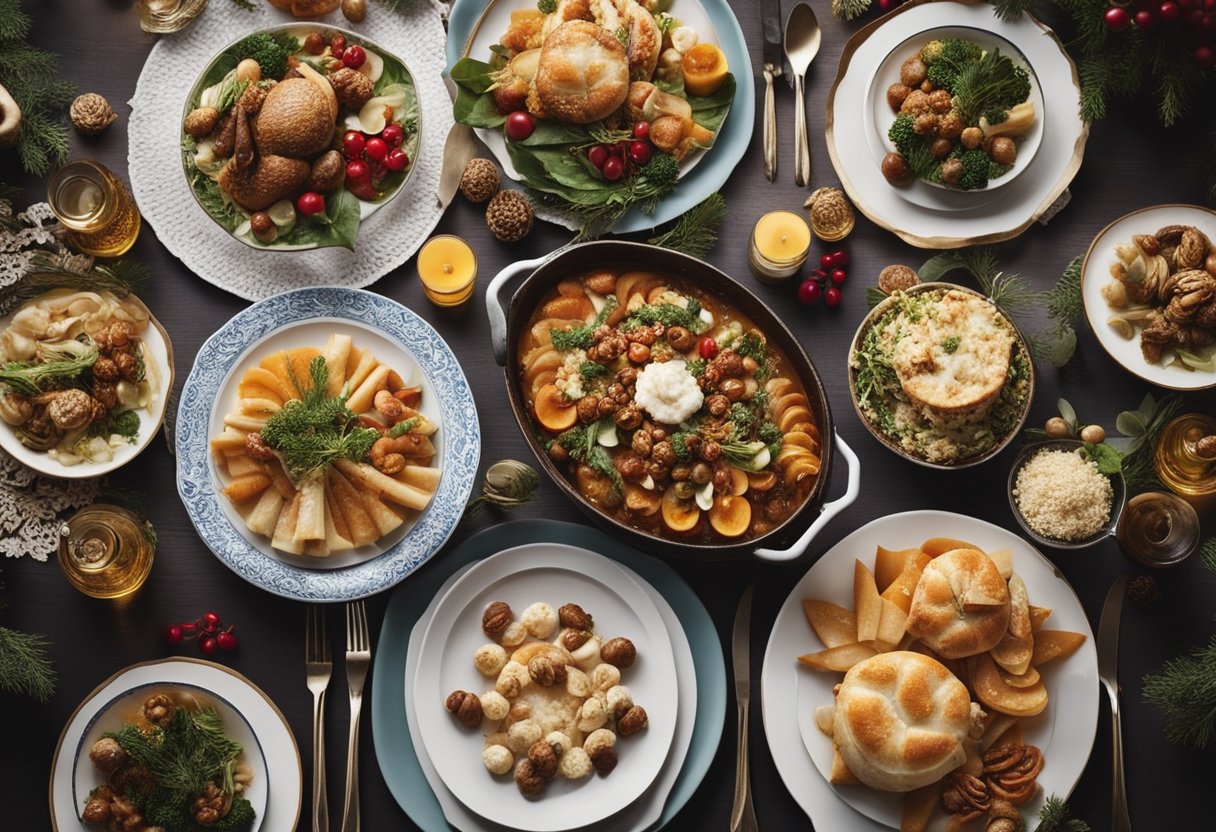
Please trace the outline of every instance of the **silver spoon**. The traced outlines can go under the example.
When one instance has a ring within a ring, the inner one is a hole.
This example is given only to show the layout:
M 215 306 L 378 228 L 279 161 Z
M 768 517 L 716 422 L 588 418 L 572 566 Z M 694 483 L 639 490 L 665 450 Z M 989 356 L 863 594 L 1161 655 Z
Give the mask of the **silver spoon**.
M 795 183 L 800 186 L 806 186 L 811 180 L 811 164 L 805 107 L 805 75 L 821 45 L 821 30 L 811 6 L 804 2 L 793 7 L 787 19 L 784 43 L 785 51 L 795 77 L 796 109 L 795 117 L 796 127 L 795 156 Z

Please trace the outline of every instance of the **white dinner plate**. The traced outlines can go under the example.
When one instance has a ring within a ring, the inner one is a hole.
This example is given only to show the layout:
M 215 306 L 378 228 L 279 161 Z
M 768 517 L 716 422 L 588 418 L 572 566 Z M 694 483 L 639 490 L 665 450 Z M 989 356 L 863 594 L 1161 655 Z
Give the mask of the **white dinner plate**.
M 914 205 L 936 210 L 953 211 L 971 210 L 998 199 L 998 190 L 1010 183 L 1030 167 L 1041 144 L 1044 130 L 1044 102 L 1037 76 L 1025 55 L 1011 43 L 993 32 L 977 28 L 950 26 L 916 33 L 895 47 L 874 73 L 867 94 L 867 105 L 864 112 L 866 123 L 866 137 L 874 162 L 879 165 L 886 154 L 897 149 L 886 135 L 896 115 L 887 103 L 886 90 L 893 84 L 899 82 L 902 63 L 914 55 L 931 39 L 960 38 L 977 44 L 986 51 L 997 50 L 1028 70 L 1031 88 L 1028 98 L 1035 108 L 1036 119 L 1030 131 L 1017 139 L 1017 157 L 1013 168 L 1003 176 L 991 181 L 986 188 L 964 192 L 934 183 L 918 180 L 905 187 L 893 189 L 899 196 Z
M 616 565 L 642 587 L 663 618 L 671 641 L 677 676 L 685 682 L 679 686 L 676 727 L 670 754 L 653 786 L 633 804 L 595 826 L 596 832 L 644 832 L 660 819 L 669 796 L 680 774 L 689 749 L 696 720 L 697 692 L 691 647 L 681 622 L 672 608 L 654 588 L 623 564 Z M 405 710 L 410 733 L 422 769 L 428 784 L 442 807 L 445 818 L 453 827 L 463 830 L 486 830 L 497 832 L 508 828 L 481 818 L 468 811 L 444 785 L 422 743 L 412 691 L 417 677 L 418 651 L 428 623 L 438 603 L 451 587 L 472 565 L 457 570 L 440 589 L 411 632 L 405 666 Z
M 1027 13 L 1012 21 L 1001 21 L 990 4 L 939 0 L 905 5 L 860 29 L 844 48 L 837 76 L 827 100 L 826 139 L 833 166 L 851 200 L 871 221 L 912 244 L 927 248 L 947 248 L 996 242 L 1015 237 L 1046 212 L 1067 187 L 1081 163 L 1089 127 L 1079 116 L 1080 93 L 1074 65 L 1054 33 Z M 1036 82 L 1045 91 L 1041 109 L 1042 143 L 1025 173 L 1006 185 L 978 193 L 955 192 L 918 183 L 905 190 L 891 186 L 883 176 L 873 148 L 886 137 L 877 132 L 873 100 L 878 97 L 885 109 L 885 85 L 874 83 L 875 73 L 901 44 L 912 44 L 943 28 L 980 30 L 1010 45 L 1034 71 Z
M 1200 206 L 1173 204 L 1148 207 L 1128 214 L 1114 221 L 1097 235 L 1087 251 L 1082 268 L 1082 295 L 1087 321 L 1103 349 L 1120 365 L 1130 373 L 1155 385 L 1175 390 L 1200 390 L 1216 386 L 1216 373 L 1187 369 L 1179 365 L 1166 366 L 1165 361 L 1151 364 L 1145 360 L 1140 348 L 1140 327 L 1131 339 L 1123 339 L 1107 322 L 1108 317 L 1118 312 L 1108 305 L 1101 293 L 1104 286 L 1114 281 L 1108 270 L 1117 260 L 1114 248 L 1120 244 L 1130 244 L 1134 235 L 1153 234 L 1162 227 L 1174 224 L 1194 226 L 1208 235 L 1209 239 L 1216 240 L 1216 212 Z
M 833 754 L 832 741 L 814 726 L 814 709 L 834 702 L 833 688 L 843 675 L 816 671 L 799 665 L 796 656 L 823 649 L 804 617 L 801 600 L 816 597 L 852 608 L 854 560 L 859 559 L 871 569 L 876 547 L 908 548 L 933 537 L 950 537 L 967 541 L 988 551 L 1006 547 L 1013 552 L 1013 569 L 1026 583 L 1031 604 L 1052 609 L 1046 628 L 1081 632 L 1087 639 L 1075 655 L 1043 666 L 1040 670 L 1049 693 L 1049 705 L 1040 716 L 1022 720 L 1027 742 L 1042 749 L 1045 764 L 1037 780 L 1041 788 L 1035 800 L 1021 808 L 1033 818 L 1046 795 L 1069 796 L 1081 776 L 1090 754 L 1097 726 L 1098 700 L 1097 660 L 1092 631 L 1076 593 L 1050 562 L 1022 538 L 998 526 L 962 515 L 933 510 L 908 512 L 880 518 L 851 533 L 823 555 L 795 587 L 779 611 L 766 651 L 761 675 L 763 719 L 771 753 L 788 790 L 818 828 L 860 830 L 899 829 L 903 796 L 862 786 L 832 786 L 828 781 Z M 944 828 L 945 816 L 937 817 Z
M 218 709 L 223 719 L 225 731 L 243 746 L 245 760 L 253 770 L 253 779 L 245 794 L 258 813 L 253 832 L 291 832 L 299 819 L 303 792 L 302 771 L 295 738 L 279 709 L 248 679 L 224 666 L 201 660 L 178 658 L 137 664 L 123 669 L 94 689 L 76 710 L 61 733 L 51 768 L 50 805 L 52 828 L 58 832 L 84 828 L 78 818 L 90 790 L 104 781 L 87 757 L 90 747 L 104 732 L 116 730 L 138 712 L 145 697 L 167 688 L 187 689 Z
M 478 563 L 455 582 L 437 606 L 417 651 L 419 665 L 428 671 L 417 675 L 412 691 L 423 746 L 446 788 L 471 812 L 511 828 L 545 832 L 574 829 L 604 821 L 641 797 L 659 776 L 670 753 L 678 710 L 678 680 L 667 626 L 644 590 L 613 561 L 591 552 L 557 544 L 533 544 L 507 550 Z M 647 729 L 616 744 L 620 764 L 607 778 L 594 775 L 581 781 L 554 780 L 537 800 L 522 797 L 511 776 L 493 777 L 481 765 L 482 731 L 462 728 L 443 708 L 447 695 L 454 690 L 481 692 L 493 688 L 493 681 L 481 676 L 472 665 L 473 652 L 487 640 L 481 629 L 481 615 L 488 603 L 505 600 L 517 615 L 533 602 L 544 601 L 557 608 L 566 603 L 579 603 L 594 619 L 596 633 L 605 638 L 623 635 L 634 641 L 638 656 L 636 663 L 622 673 L 622 682 L 650 717 Z
M 364 597 L 389 588 L 423 563 L 443 545 L 458 523 L 476 474 L 481 447 L 475 403 L 458 361 L 441 337 L 412 311 L 390 299 L 366 291 L 336 288 L 294 290 L 260 301 L 237 314 L 204 344 L 183 389 L 177 418 L 178 484 L 182 500 L 201 538 L 228 567 L 256 585 L 283 596 L 312 601 L 338 601 Z M 238 511 L 219 491 L 224 484 L 208 442 L 222 431 L 223 416 L 235 407 L 239 382 L 244 371 L 277 350 L 308 345 L 321 348 L 332 332 L 351 334 L 355 347 L 370 348 L 377 358 L 398 370 L 408 383 L 423 386 L 420 410 L 437 424 L 435 464 L 443 469 L 441 481 L 429 505 L 397 530 L 369 546 L 324 558 L 295 556 L 275 550 L 268 539 L 250 532 Z
M 83 461 L 74 465 L 66 465 L 42 451 L 34 451 L 21 444 L 13 427 L 6 424 L 0 425 L 0 447 L 20 462 L 34 470 L 47 476 L 69 479 L 79 479 L 100 477 L 126 465 L 144 450 L 159 431 L 163 422 L 167 403 L 174 384 L 174 365 L 172 345 L 166 332 L 159 322 L 149 314 L 149 325 L 137 336 L 142 339 L 146 356 L 151 357 L 158 375 L 157 388 L 149 405 L 136 411 L 141 420 L 135 443 L 124 443 L 113 449 L 113 458 L 106 462 L 93 462 Z M 12 319 L 12 313 L 0 320 L 0 333 L 7 329 Z

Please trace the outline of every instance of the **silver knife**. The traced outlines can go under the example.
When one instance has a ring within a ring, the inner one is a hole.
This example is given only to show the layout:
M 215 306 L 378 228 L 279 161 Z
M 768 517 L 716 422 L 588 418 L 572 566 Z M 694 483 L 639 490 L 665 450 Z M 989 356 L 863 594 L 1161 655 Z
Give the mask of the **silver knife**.
M 437 202 L 440 209 L 445 209 L 451 202 L 458 188 L 460 180 L 465 168 L 476 152 L 474 134 L 471 128 L 464 124 L 454 123 L 450 129 L 445 141 L 443 152 L 440 179 L 437 192 Z M 445 72 L 443 79 L 450 96 L 454 101 L 457 93 L 455 84 Z
M 1109 591 L 1102 610 L 1097 638 L 1098 669 L 1099 676 L 1111 702 L 1113 759 L 1112 766 L 1112 832 L 1131 832 L 1132 828 L 1129 816 L 1125 790 L 1118 678 L 1117 674 L 1119 635 L 1123 602 L 1126 593 L 1127 575 L 1121 575 Z
M 763 135 L 764 165 L 764 174 L 769 181 L 774 181 L 777 167 L 777 142 L 774 88 L 774 78 L 783 74 L 784 49 L 783 40 L 783 31 L 779 0 L 760 0 L 760 4 L 763 40 L 763 73 L 765 81 Z
M 753 588 L 749 586 L 743 594 L 735 617 L 732 639 L 732 651 L 738 718 L 736 776 L 733 807 L 730 822 L 730 832 L 758 832 L 750 790 L 748 751 L 748 713 L 750 698 L 750 623 Z

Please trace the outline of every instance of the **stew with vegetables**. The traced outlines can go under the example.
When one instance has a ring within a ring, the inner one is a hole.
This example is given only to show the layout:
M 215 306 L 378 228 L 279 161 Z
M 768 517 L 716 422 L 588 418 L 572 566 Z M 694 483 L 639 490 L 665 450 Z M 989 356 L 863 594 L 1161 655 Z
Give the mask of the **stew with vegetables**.
M 684 543 L 737 543 L 765 534 L 792 516 L 811 494 L 820 472 L 822 449 L 819 430 L 805 392 L 789 361 L 746 316 L 676 277 L 648 271 L 615 272 L 602 270 L 563 280 L 542 299 L 520 335 L 518 371 L 527 408 L 548 455 L 590 505 L 631 528 Z

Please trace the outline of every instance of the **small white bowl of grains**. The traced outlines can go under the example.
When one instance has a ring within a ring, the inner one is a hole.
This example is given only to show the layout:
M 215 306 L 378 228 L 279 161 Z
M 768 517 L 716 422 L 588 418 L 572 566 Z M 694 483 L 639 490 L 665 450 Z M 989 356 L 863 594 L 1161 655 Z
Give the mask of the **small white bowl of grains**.
M 1055 439 L 1026 445 L 1015 461 L 1008 480 L 1009 502 L 1014 515 L 1026 534 L 1039 544 L 1061 549 L 1078 549 L 1088 547 L 1113 534 L 1126 499 L 1126 485 L 1121 471 L 1103 472 L 1092 445 L 1073 439 Z

